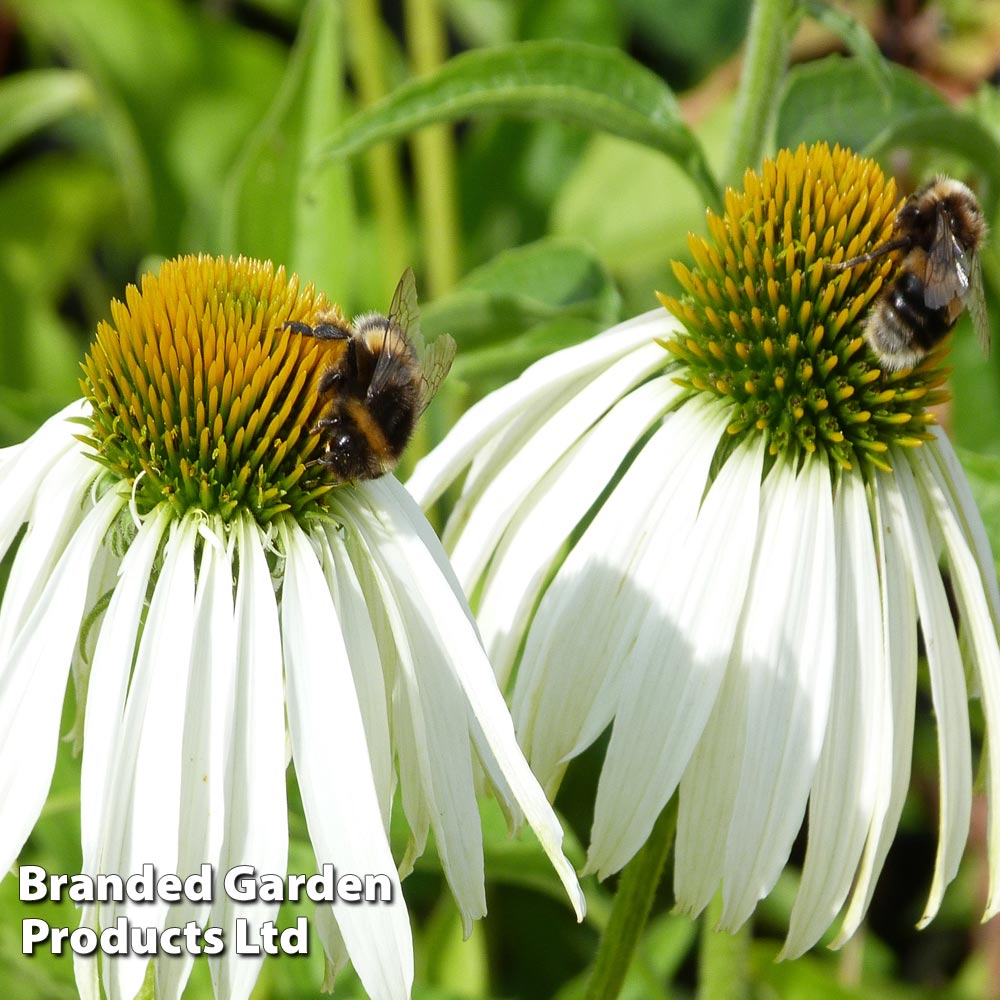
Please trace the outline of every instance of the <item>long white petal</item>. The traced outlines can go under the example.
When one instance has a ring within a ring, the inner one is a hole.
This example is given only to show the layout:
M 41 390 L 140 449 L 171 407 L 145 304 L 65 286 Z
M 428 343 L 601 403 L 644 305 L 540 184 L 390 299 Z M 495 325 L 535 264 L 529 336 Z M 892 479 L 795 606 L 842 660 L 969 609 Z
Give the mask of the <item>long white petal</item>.
M 98 953 L 84 954 L 74 951 L 73 956 L 75 983 L 80 1000 L 102 1000 L 100 984 L 100 971 L 98 963 Z M 80 927 L 90 927 L 99 933 L 99 929 L 96 925 L 96 909 L 95 904 L 89 903 L 81 906 L 81 912 Z
M 723 886 L 723 927 L 739 927 L 752 912 L 758 900 L 770 891 L 783 867 L 800 826 L 827 725 L 835 645 L 835 564 L 832 495 L 829 468 L 822 460 L 807 460 L 793 484 L 790 471 L 763 513 L 760 543 L 755 561 L 739 648 L 742 669 L 750 673 L 746 749 L 727 842 Z
M 338 616 L 320 566 L 307 538 L 297 525 L 282 523 L 281 532 L 286 555 L 281 621 L 287 684 L 287 709 L 293 757 L 310 835 L 318 862 L 338 864 L 342 872 L 388 875 L 394 885 L 392 902 L 361 907 L 339 906 L 334 913 L 358 975 L 373 1000 L 407 999 L 413 977 L 412 946 L 407 913 L 381 818 L 361 714 Z
M 96 552 L 114 518 L 125 501 L 113 491 L 106 494 L 83 520 L 56 566 L 9 652 L 10 659 L 0 694 L 0 873 L 8 870 L 21 849 L 45 802 L 55 766 L 63 699 L 69 667 L 83 614 L 91 566 Z
M 627 391 L 663 366 L 665 352 L 658 344 L 652 343 L 635 350 L 598 375 L 546 421 L 528 440 L 522 442 L 515 455 L 498 472 L 476 502 L 451 550 L 453 567 L 467 594 L 471 592 L 499 539 L 520 504 L 553 463 L 598 419 Z M 455 517 L 462 516 L 457 505 Z
M 643 385 L 622 399 L 568 451 L 523 502 L 496 550 L 478 602 L 478 620 L 486 648 L 502 689 L 510 674 L 531 613 L 563 545 L 576 526 L 611 481 L 620 464 L 637 441 L 683 390 L 669 379 L 657 378 Z
M 386 698 L 387 691 L 377 642 L 363 592 L 339 531 L 331 530 L 319 536 L 322 548 L 324 573 L 339 617 L 364 724 L 375 784 L 387 833 L 394 786 L 393 763 Z
M 941 427 L 931 426 L 936 439 L 926 450 L 936 464 L 940 474 L 938 478 L 945 489 L 959 518 L 976 560 L 986 593 L 991 613 L 995 621 L 1000 621 L 1000 585 L 998 581 L 989 541 L 983 521 L 972 495 L 968 482 L 949 439 Z
M 91 504 L 87 493 L 95 475 L 95 463 L 77 450 L 71 450 L 62 455 L 36 485 L 38 491 L 31 505 L 29 524 L 15 555 L 0 607 L 0 687 L 5 671 L 10 665 L 9 651 L 16 636 L 36 604 L 56 564 Z
M 400 552 L 399 565 L 405 565 L 413 582 L 405 595 L 397 592 L 399 599 L 408 598 L 410 602 L 410 628 L 421 622 L 429 627 L 437 621 L 436 634 L 442 659 L 420 664 L 421 671 L 445 669 L 460 689 L 477 724 L 473 731 L 481 758 L 492 757 L 557 871 L 579 916 L 585 911 L 583 897 L 573 869 L 561 851 L 562 830 L 556 817 L 518 747 L 509 714 L 475 630 L 425 544 L 392 507 L 386 506 L 378 512 L 381 523 L 391 525 L 388 535 Z M 388 560 L 383 563 L 383 571 L 389 573 Z
M 893 473 L 879 475 L 880 485 L 888 499 L 890 524 L 903 540 L 912 573 L 931 682 L 931 691 L 937 723 L 940 776 L 939 840 L 932 883 L 924 913 L 917 926 L 925 926 L 937 912 L 946 887 L 956 874 L 968 833 L 971 812 L 972 782 L 971 748 L 964 669 L 958 642 L 934 547 L 926 523 L 926 512 L 909 464 L 904 454 L 896 450 L 892 455 Z
M 236 866 L 250 865 L 260 874 L 284 875 L 287 869 L 288 835 L 285 783 L 285 736 L 281 641 L 277 607 L 258 527 L 245 516 L 235 526 L 239 572 L 235 602 L 235 631 L 236 681 L 231 740 L 226 759 L 225 802 L 225 827 L 218 870 L 220 878 Z M 215 996 L 222 1000 L 247 1000 L 256 981 L 264 956 L 238 955 L 232 947 L 209 959 Z M 278 902 L 238 902 L 218 887 L 211 922 L 222 928 L 225 941 L 235 941 L 237 919 L 247 920 L 248 940 L 256 940 L 262 924 L 277 917 Z
M 858 471 L 842 474 L 835 500 L 837 571 L 837 641 L 832 700 L 826 735 L 809 802 L 808 841 L 800 889 L 792 911 L 788 938 L 780 958 L 796 957 L 812 946 L 832 923 L 851 888 L 878 803 L 879 780 L 891 765 L 891 745 L 881 739 L 887 724 L 891 727 L 888 678 L 886 669 L 875 544 L 865 485 Z
M 141 616 L 146 598 L 152 567 L 164 533 L 171 518 L 169 505 L 164 504 L 144 521 L 121 563 L 118 582 L 107 609 L 94 654 L 88 689 L 81 774 L 81 830 L 83 865 L 82 871 L 92 877 L 96 875 L 103 810 L 111 808 L 108 796 L 120 799 L 118 791 L 109 791 L 113 762 L 120 752 L 115 749 L 121 736 L 125 702 Z
M 924 495 L 942 531 L 963 627 L 971 639 L 973 662 L 981 693 L 987 733 L 986 750 L 988 756 L 987 779 L 988 819 L 987 852 L 990 880 L 985 920 L 1000 912 L 1000 820 L 997 815 L 1000 804 L 1000 643 L 1000 615 L 990 607 L 987 584 L 965 523 L 962 510 L 953 497 L 947 472 L 932 449 L 921 449 L 910 459 Z M 996 577 L 990 566 L 986 579 L 995 584 Z
M 0 555 L 6 552 L 17 533 L 38 493 L 40 482 L 61 457 L 70 451 L 82 453 L 83 448 L 73 435 L 79 431 L 79 426 L 69 422 L 70 418 L 82 416 L 89 412 L 89 405 L 78 399 L 50 418 L 29 438 L 14 449 L 0 467 L 0 494 L 5 498 L 0 510 Z M 94 477 L 100 468 L 92 463 Z
M 726 849 L 726 841 L 740 779 L 740 768 L 736 765 L 743 758 L 746 736 L 749 677 L 748 672 L 738 669 L 735 652 L 730 658 L 719 694 L 680 784 L 678 800 L 678 821 L 675 845 L 674 892 L 677 910 L 692 916 L 700 914 L 715 895 L 721 882 Z
M 658 589 L 664 554 L 692 526 L 705 488 L 709 466 L 725 426 L 718 410 L 693 399 L 672 412 L 645 445 L 565 560 L 543 596 L 531 625 L 514 690 L 512 709 L 518 735 L 529 761 L 551 798 L 569 757 L 589 745 L 606 728 L 617 708 L 622 679 L 629 667 L 634 639 Z M 652 539 L 662 542 L 655 553 L 649 552 Z
M 535 400 L 541 402 L 538 412 L 542 413 L 562 393 L 592 374 L 607 367 L 640 345 L 668 335 L 674 329 L 673 322 L 663 309 L 658 309 L 636 317 L 586 342 L 548 356 L 529 367 L 519 378 L 491 394 L 471 408 L 455 425 L 442 443 L 418 463 L 406 486 L 421 506 L 428 507 L 472 460 L 485 443 Z
M 358 486 L 357 492 L 368 497 L 370 510 L 377 515 L 378 510 L 391 510 L 394 516 L 401 516 L 419 541 L 428 551 L 474 630 L 478 632 L 477 623 L 469 607 L 467 600 L 440 540 L 428 522 L 427 518 L 404 487 L 390 475 Z M 490 754 L 479 760 L 506 811 L 510 825 L 517 827 L 523 819 L 504 776 Z M 473 740 L 478 747 L 484 739 L 477 719 L 470 715 L 469 722 Z M 422 812 L 426 805 L 409 802 L 405 787 L 403 797 L 409 804 L 406 814 L 411 823 L 420 821 L 420 816 L 415 820 L 410 808 L 417 806 L 417 813 Z M 412 847 L 416 848 L 420 835 L 411 827 L 414 838 Z M 388 649 L 394 648 L 390 629 L 386 644 Z M 409 862 L 419 855 L 420 850 L 408 855 Z M 392 685 L 387 675 L 386 682 L 387 691 Z M 361 566 L 371 561 L 366 554 Z M 408 870 L 404 864 L 400 870 Z M 477 773 L 477 781 L 482 777 Z
M 232 584 L 233 569 L 226 545 L 225 531 L 220 520 L 201 527 L 202 549 L 195 594 L 191 675 L 188 687 L 182 754 L 183 763 L 178 853 L 176 873 L 182 878 L 199 872 L 205 862 L 217 870 L 225 822 L 225 755 L 232 733 L 236 638 Z M 185 949 L 180 956 L 159 958 L 156 963 L 156 995 L 159 1000 L 180 1000 L 192 968 L 195 956 Z M 211 901 L 191 901 L 184 897 L 170 908 L 170 925 L 182 927 L 190 921 L 206 927 Z
M 874 891 L 875 884 L 895 835 L 907 794 L 911 766 L 917 679 L 917 610 L 912 578 L 903 543 L 892 527 L 887 511 L 887 502 L 877 479 L 871 492 L 879 579 L 879 611 L 881 616 L 882 660 L 888 686 L 889 708 L 872 766 L 877 776 L 877 796 L 870 829 L 841 927 L 831 946 L 841 947 L 860 926 Z
M 639 630 L 631 656 L 635 666 L 628 674 L 599 783 L 588 866 L 602 878 L 622 867 L 647 838 L 657 818 L 679 782 L 713 708 L 725 672 L 746 592 L 757 535 L 763 442 L 739 448 L 723 466 L 706 497 L 697 520 L 690 530 L 670 519 L 664 528 L 680 535 L 676 554 L 661 561 L 663 572 L 659 585 L 651 591 L 652 606 Z M 661 558 L 654 545 L 648 551 L 656 558 Z
M 122 731 L 109 785 L 117 793 L 109 796 L 109 808 L 104 811 L 98 871 L 128 875 L 140 872 L 143 864 L 150 863 L 160 872 L 175 872 L 177 864 L 183 763 L 182 750 L 185 706 L 190 668 L 194 607 L 194 550 L 198 521 L 190 515 L 173 525 L 142 633 L 122 723 Z M 110 1000 L 131 1000 L 141 985 L 148 959 L 140 956 L 114 956 L 105 961 L 105 986 Z M 163 928 L 169 904 L 160 901 L 111 903 L 100 911 L 101 926 L 109 926 L 120 915 L 145 927 Z

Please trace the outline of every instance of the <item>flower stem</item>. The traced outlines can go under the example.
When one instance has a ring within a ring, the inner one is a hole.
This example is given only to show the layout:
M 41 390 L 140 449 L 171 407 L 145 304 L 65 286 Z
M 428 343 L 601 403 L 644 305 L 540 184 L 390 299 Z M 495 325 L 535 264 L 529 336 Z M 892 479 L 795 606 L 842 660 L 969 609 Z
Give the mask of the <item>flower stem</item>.
M 624 869 L 619 881 L 609 920 L 600 942 L 593 972 L 583 1000 L 612 1000 L 619 995 L 627 972 L 642 936 L 667 857 L 673 845 L 677 816 L 676 797 L 663 810 L 645 844 Z
M 384 143 L 369 150 L 365 156 L 365 168 L 379 239 L 384 280 L 387 287 L 392 288 L 409 261 L 408 238 L 403 192 L 404 188 L 396 146 Z M 350 0 L 346 7 L 351 67 L 362 106 L 369 106 L 383 97 L 388 91 L 384 69 L 385 61 L 379 36 L 381 26 L 377 0 Z
M 455 155 L 453 134 L 449 125 L 436 125 L 417 130 L 412 139 L 417 201 L 422 232 L 426 241 L 425 252 L 428 298 L 436 298 L 455 284 L 459 275 L 459 229 L 457 210 Z M 446 34 L 438 0 L 406 0 L 405 8 L 407 45 L 414 70 L 419 75 L 429 73 L 446 59 Z
M 777 101 L 778 89 L 786 70 L 789 48 L 796 21 L 796 0 L 755 0 L 751 17 L 739 88 L 736 101 L 728 164 L 724 177 L 727 184 L 734 187 L 740 186 L 745 169 L 758 167 L 764 151 Z
M 748 965 L 750 934 L 750 922 L 733 934 L 715 929 L 722 913 L 722 896 L 718 894 L 702 918 L 702 930 L 699 954 L 699 983 L 696 1000 L 745 1000 L 749 996 Z

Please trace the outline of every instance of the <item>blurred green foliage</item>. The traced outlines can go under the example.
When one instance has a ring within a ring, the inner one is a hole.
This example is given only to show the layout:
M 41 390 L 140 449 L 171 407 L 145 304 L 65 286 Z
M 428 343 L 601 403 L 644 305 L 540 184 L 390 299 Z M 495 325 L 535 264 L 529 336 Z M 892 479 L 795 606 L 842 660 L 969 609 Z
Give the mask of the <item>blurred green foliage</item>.
M 421 277 L 436 254 L 457 254 L 458 280 L 425 303 L 424 328 L 456 336 L 459 358 L 409 462 L 441 437 L 460 410 L 540 357 L 656 305 L 653 290 L 675 291 L 668 261 L 686 255 L 686 232 L 701 229 L 727 149 L 737 75 L 733 58 L 746 33 L 751 0 L 443 0 L 433 6 L 455 60 L 419 80 L 409 68 L 417 41 L 398 4 L 356 0 L 7 0 L 0 15 L 0 445 L 17 442 L 77 393 L 78 362 L 111 297 L 160 258 L 197 251 L 270 257 L 314 282 L 349 312 L 386 307 L 395 278 L 385 262 L 412 262 Z M 797 12 L 796 62 L 774 100 L 775 126 L 764 147 L 828 138 L 879 156 L 906 188 L 938 168 L 969 178 L 1000 229 L 1000 96 L 995 85 L 955 75 L 949 52 L 986 33 L 1000 52 L 1000 10 L 992 0 L 933 3 L 935 42 L 911 47 L 896 4 L 859 1 L 831 9 L 820 0 L 804 1 Z M 761 907 L 751 953 L 755 998 L 993 998 L 1000 939 L 995 926 L 976 933 L 982 887 L 982 844 L 975 845 L 939 919 L 917 938 L 913 928 L 931 868 L 936 765 L 932 721 L 919 723 L 912 798 L 863 937 L 839 955 L 820 949 L 796 963 L 773 964 L 794 896 L 793 870 Z M 485 807 L 490 914 L 466 943 L 432 851 L 405 884 L 416 936 L 418 998 L 509 997 L 581 997 L 611 889 L 588 881 L 589 921 L 576 926 L 551 871 L 530 839 L 509 841 L 499 817 Z M 1000 354 L 984 364 L 964 319 L 955 339 L 952 426 L 995 547 L 1000 552 Z M 671 913 L 666 884 L 622 995 L 636 999 L 696 995 L 696 925 Z M 0 988 L 26 1000 L 75 996 L 70 959 L 21 957 L 16 882 L 0 881 Z M 67 873 L 79 866 L 78 763 L 66 745 L 46 810 L 22 858 Z M 316 948 L 309 960 L 268 960 L 254 995 L 259 1000 L 313 996 L 323 974 Z M 574 763 L 558 803 L 585 843 L 599 748 Z M 425 177 L 410 142 L 415 129 L 430 122 L 448 124 L 455 177 Z M 421 179 L 454 207 L 457 226 L 420 221 Z M 983 255 L 994 329 L 999 330 L 1000 259 L 993 245 Z M 359 81 L 372 66 L 386 102 L 371 107 Z M 31 909 L 64 927 L 77 921 L 72 905 Z M 209 997 L 208 968 L 198 962 L 188 996 Z M 289 862 L 293 871 L 312 867 L 303 835 Z M 339 997 L 362 995 L 350 971 L 337 982 Z M 884 63 L 869 31 L 910 66 Z

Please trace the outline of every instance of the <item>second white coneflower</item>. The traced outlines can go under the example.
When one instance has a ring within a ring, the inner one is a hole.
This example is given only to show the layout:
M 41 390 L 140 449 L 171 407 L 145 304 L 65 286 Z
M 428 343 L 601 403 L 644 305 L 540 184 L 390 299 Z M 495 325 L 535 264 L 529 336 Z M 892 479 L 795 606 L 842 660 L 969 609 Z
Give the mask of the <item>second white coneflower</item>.
M 981 692 L 988 731 L 991 876 L 987 915 L 1000 911 L 1000 595 L 985 533 L 957 460 L 929 406 L 944 399 L 943 345 L 910 371 L 885 373 L 863 341 L 862 319 L 898 261 L 889 254 L 863 268 L 830 268 L 889 240 L 901 199 L 875 162 L 821 145 L 781 153 L 727 196 L 724 215 L 708 214 L 709 239 L 690 239 L 695 268 L 675 267 L 686 294 L 649 313 L 541 362 L 470 410 L 440 446 L 419 464 L 408 487 L 425 506 L 466 473 L 444 537 L 465 592 L 478 595 L 477 618 L 502 684 L 517 665 L 512 705 L 519 738 L 546 791 L 553 796 L 568 763 L 612 726 L 596 800 L 588 869 L 604 877 L 620 869 L 643 844 L 668 800 L 680 793 L 673 887 L 680 908 L 699 913 L 722 887 L 722 926 L 736 929 L 775 884 L 808 811 L 808 849 L 784 955 L 801 954 L 841 915 L 839 943 L 859 926 L 896 829 L 909 782 L 920 629 L 938 726 L 941 806 L 938 849 L 922 924 L 933 917 L 958 866 L 969 827 L 973 767 L 960 633 L 950 613 L 941 567 L 951 574 L 975 687 Z
M 28 441 L 4 452 L 0 471 L 5 500 L 0 520 L 0 552 L 16 546 L 0 615 L 0 872 L 10 868 L 40 813 L 53 772 L 67 676 L 73 666 L 82 719 L 82 872 L 136 875 L 145 863 L 184 876 L 208 863 L 220 874 L 240 864 L 283 877 L 287 867 L 286 733 L 316 861 L 344 872 L 389 876 L 392 903 L 329 908 L 314 925 L 334 967 L 349 957 L 371 998 L 406 1000 L 413 978 L 412 933 L 386 831 L 396 782 L 412 837 L 403 868 L 421 853 L 431 830 L 467 929 L 485 910 L 482 838 L 475 790 L 477 759 L 514 822 L 527 817 L 581 913 L 582 901 L 574 872 L 560 851 L 562 831 L 516 744 L 513 727 L 456 580 L 433 532 L 411 498 L 392 477 L 341 486 L 319 457 L 323 443 L 313 429 L 324 408 L 317 388 L 330 344 L 295 331 L 336 315 L 321 296 L 267 263 L 187 256 L 167 263 L 114 304 L 85 363 L 84 399 L 52 418 Z M 84 907 L 84 924 L 112 928 L 120 917 L 154 931 L 188 922 L 220 927 L 231 946 L 211 961 L 217 998 L 248 998 L 260 964 L 232 948 L 237 919 L 246 918 L 251 939 L 279 905 L 235 903 L 217 885 L 213 904 L 115 903 Z M 77 982 L 85 998 L 132 998 L 146 977 L 147 957 L 77 959 Z M 155 989 L 161 999 L 181 996 L 195 955 L 155 958 Z

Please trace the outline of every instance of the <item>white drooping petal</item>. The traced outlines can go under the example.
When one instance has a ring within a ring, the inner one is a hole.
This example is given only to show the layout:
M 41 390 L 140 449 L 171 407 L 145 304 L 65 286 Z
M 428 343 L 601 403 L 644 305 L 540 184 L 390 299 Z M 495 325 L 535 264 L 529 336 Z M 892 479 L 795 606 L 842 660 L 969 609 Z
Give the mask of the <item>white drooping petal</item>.
M 837 643 L 831 707 L 823 749 L 817 767 L 809 803 L 808 840 L 801 884 L 791 915 L 788 937 L 780 957 L 796 958 L 813 945 L 833 921 L 850 891 L 879 801 L 879 785 L 891 776 L 891 740 L 883 738 L 892 728 L 888 665 L 885 656 L 875 543 L 864 480 L 858 471 L 842 473 L 834 503 L 837 564 Z
M 512 712 L 519 738 L 536 774 L 551 797 L 569 756 L 582 750 L 600 735 L 616 711 L 623 674 L 631 662 L 634 638 L 659 586 L 658 576 L 664 569 L 663 557 L 692 526 L 706 485 L 709 464 L 726 423 L 718 409 L 693 400 L 672 412 L 644 446 L 565 560 L 543 595 L 529 633 L 514 690 Z
M 879 601 L 884 667 L 887 673 L 889 706 L 885 728 L 877 734 L 879 747 L 871 763 L 877 777 L 876 798 L 871 825 L 841 927 L 832 943 L 832 947 L 840 947 L 855 933 L 864 917 L 900 820 L 908 789 L 911 765 L 917 681 L 917 610 L 913 584 L 902 541 L 892 527 L 886 511 L 887 503 L 876 480 L 872 494 L 872 517 L 878 563 Z
M 739 448 L 723 466 L 708 493 L 692 528 L 667 522 L 666 531 L 677 531 L 674 557 L 664 559 L 652 543 L 646 553 L 661 561 L 663 576 L 650 592 L 651 606 L 637 633 L 631 655 L 634 667 L 628 672 L 599 784 L 588 864 L 601 878 L 621 868 L 641 846 L 679 782 L 711 712 L 724 675 L 745 596 L 757 536 L 763 444 L 761 440 Z M 637 790 L 634 776 L 639 773 L 644 779 Z
M 97 872 L 128 874 L 140 872 L 146 862 L 162 873 L 177 870 L 183 766 L 182 748 L 194 618 L 194 552 L 199 520 L 192 515 L 174 523 L 164 551 L 163 565 L 156 582 L 139 645 L 108 787 L 114 789 L 103 812 Z M 108 956 L 104 964 L 104 980 L 109 1000 L 132 1000 L 142 983 L 148 958 L 142 955 Z M 101 926 L 111 926 L 119 916 L 146 927 L 163 929 L 170 904 L 158 899 L 152 902 L 110 903 L 100 909 Z
M 911 461 L 927 505 L 942 533 L 963 629 L 970 638 L 973 666 L 981 694 L 986 727 L 988 827 L 987 837 L 990 878 L 985 920 L 1000 912 L 1000 820 L 997 815 L 1000 804 L 1000 640 L 1000 615 L 992 608 L 988 595 L 991 584 L 995 589 L 996 577 L 990 566 L 985 575 L 974 550 L 974 541 L 965 516 L 970 512 L 961 508 L 951 491 L 949 473 L 934 448 L 920 449 Z
M 409 592 L 427 585 L 426 579 L 413 580 L 406 571 L 406 553 L 397 549 L 394 533 L 380 517 L 378 525 L 361 514 L 352 526 L 369 544 L 369 558 L 374 562 L 381 595 L 380 604 L 389 621 L 396 648 L 397 676 L 394 714 L 398 723 L 406 719 L 403 738 L 415 759 L 423 803 L 418 804 L 418 817 L 426 813 L 434 831 L 443 870 L 461 912 L 466 934 L 471 932 L 472 921 L 485 915 L 484 868 L 481 828 L 475 790 L 467 704 L 460 689 L 439 662 L 444 658 L 439 636 L 449 631 L 448 613 L 463 615 L 454 599 L 435 610 L 440 621 L 418 618 Z M 403 804 L 412 804 L 412 789 Z
M 440 540 L 410 494 L 392 475 L 363 484 L 374 510 L 389 509 L 399 516 L 429 553 L 442 576 L 450 587 L 455 599 L 478 637 L 477 622 L 470 609 L 467 600 Z M 512 827 L 518 827 L 524 818 L 504 775 L 491 755 L 478 759 L 503 807 Z M 476 746 L 483 745 L 485 738 L 478 719 L 470 713 L 469 718 L 470 733 Z M 482 773 L 476 773 L 478 788 Z M 413 861 L 417 853 L 408 859 Z
M 143 522 L 121 562 L 118 582 L 105 614 L 93 657 L 88 688 L 81 773 L 81 829 L 83 872 L 93 878 L 97 873 L 101 832 L 104 825 L 104 811 L 114 808 L 108 796 L 118 801 L 121 794 L 111 785 L 113 763 L 119 756 L 118 741 L 123 737 L 122 722 L 133 657 L 153 564 L 171 517 L 168 505 L 163 505 Z
M 502 689 L 507 681 L 532 612 L 548 576 L 570 534 L 605 489 L 635 443 L 684 391 L 669 379 L 657 377 L 624 397 L 561 458 L 523 501 L 495 551 L 478 604 L 478 620 L 484 643 Z
M 373 1000 L 403 1000 L 409 996 L 413 974 L 412 944 L 407 913 L 383 825 L 368 753 L 364 726 L 337 611 L 309 539 L 296 524 L 282 523 L 281 535 L 285 551 L 285 571 L 281 610 L 281 626 L 287 683 L 286 699 L 293 758 L 310 836 L 318 863 L 336 864 L 342 872 L 386 875 L 393 885 L 393 900 L 376 905 L 339 907 L 333 912 L 360 979 Z
M 928 456 L 938 470 L 938 478 L 949 497 L 962 525 L 963 532 L 971 547 L 976 560 L 991 613 L 995 621 L 1000 621 L 1000 589 L 990 545 L 982 517 L 973 498 L 969 484 L 949 439 L 940 427 L 932 425 L 930 429 L 936 440 L 927 447 Z
M 892 455 L 893 473 L 879 475 L 879 488 L 887 498 L 888 524 L 901 538 L 913 580 L 931 683 L 931 692 L 937 723 L 940 777 L 939 838 L 933 879 L 924 913 L 917 926 L 925 926 L 938 911 L 945 888 L 955 877 L 967 837 L 971 815 L 972 783 L 971 747 L 964 668 L 946 593 L 938 566 L 938 559 L 928 527 L 922 499 L 905 455 L 897 449 Z
M 233 723 L 236 640 L 232 586 L 233 568 L 226 545 L 225 530 L 220 520 L 201 528 L 202 551 L 196 586 L 191 654 L 192 664 L 184 713 L 179 840 L 176 874 L 183 878 L 200 873 L 202 864 L 210 864 L 217 873 L 226 815 L 225 756 L 231 741 Z M 156 995 L 159 1000 L 180 1000 L 196 957 L 184 948 L 181 955 L 156 962 Z M 170 926 L 185 927 L 190 920 L 205 928 L 212 902 L 194 901 L 184 896 L 170 908 Z
M 719 694 L 702 734 L 680 783 L 674 869 L 674 894 L 678 911 L 695 917 L 701 913 L 716 894 L 722 878 L 728 832 L 740 779 L 739 761 L 743 758 L 746 738 L 749 673 L 735 668 L 731 655 Z M 770 491 L 765 481 L 765 493 Z
M 0 871 L 7 871 L 20 851 L 45 802 L 55 766 L 63 699 L 79 626 L 84 614 L 90 572 L 98 547 L 125 502 L 116 492 L 110 490 L 82 521 L 52 571 L 47 582 L 11 646 L 0 683 Z
M 455 523 L 462 527 L 457 535 L 448 534 L 452 564 L 467 593 L 471 593 L 504 530 L 533 486 L 565 451 L 624 394 L 664 365 L 664 350 L 655 342 L 636 349 L 600 373 L 560 408 L 529 438 L 521 441 L 515 454 L 495 474 L 466 517 L 461 501 L 456 506 Z
M 397 505 L 384 503 L 385 494 L 377 491 L 358 492 L 358 497 L 367 496 L 374 519 L 362 503 L 353 504 L 349 512 L 357 521 L 358 529 L 372 539 L 383 528 L 385 545 L 370 545 L 386 580 L 396 580 L 393 590 L 400 603 L 409 637 L 426 630 L 425 642 L 437 646 L 437 654 L 419 663 L 421 678 L 432 671 L 438 676 L 428 679 L 434 691 L 452 685 L 462 694 L 476 747 L 488 773 L 500 772 L 564 884 L 578 915 L 582 917 L 584 902 L 575 873 L 561 851 L 562 831 L 558 821 L 518 747 L 509 714 L 475 630 L 447 579 L 439 571 L 437 559 Z
M 285 738 L 283 672 L 280 628 L 275 597 L 258 528 L 249 517 L 241 517 L 236 524 L 236 550 L 239 569 L 235 601 L 235 681 L 233 723 L 226 756 L 224 829 L 218 871 L 221 876 L 237 866 L 250 865 L 260 874 L 284 875 L 287 869 L 288 835 L 285 783 Z M 220 955 L 209 958 L 215 996 L 221 1000 L 247 1000 L 256 981 L 264 956 L 240 955 L 230 946 Z M 241 902 L 222 891 L 219 885 L 212 911 L 212 924 L 221 927 L 225 941 L 235 941 L 237 919 L 245 919 L 248 940 L 257 941 L 261 925 L 276 918 L 280 903 L 263 901 Z
M 91 504 L 89 493 L 97 468 L 94 462 L 77 449 L 63 454 L 33 486 L 37 490 L 27 513 L 29 524 L 18 546 L 0 605 L 0 680 L 11 664 L 10 649 L 15 638 L 36 605 L 58 561 Z
M 727 844 L 723 878 L 723 927 L 737 928 L 750 916 L 757 902 L 773 888 L 800 827 L 827 725 L 834 660 L 836 565 L 834 547 L 833 507 L 829 469 L 824 462 L 806 461 L 796 478 L 778 459 L 776 487 L 762 513 L 762 522 L 744 618 L 735 651 L 740 668 L 749 672 L 746 743 Z
M 568 396 L 595 373 L 606 368 L 638 346 L 668 335 L 675 328 L 670 318 L 661 308 L 634 318 L 588 341 L 541 359 L 530 367 L 517 379 L 487 396 L 462 416 L 442 443 L 418 463 L 406 486 L 419 504 L 426 507 L 433 503 L 448 485 L 458 477 L 492 437 L 527 411 L 540 421 L 550 412 L 554 401 Z
M 333 529 L 316 535 L 321 547 L 324 574 L 339 616 L 365 729 L 375 785 L 387 834 L 394 786 L 393 753 L 387 709 L 387 692 L 377 641 L 364 595 L 339 530 Z
M 27 440 L 9 451 L 0 467 L 0 494 L 5 499 L 0 508 L 0 555 L 5 553 L 26 519 L 33 502 L 47 499 L 38 487 L 48 471 L 68 452 L 81 453 L 81 446 L 74 436 L 77 430 L 70 418 L 82 416 L 89 412 L 89 404 L 78 399 L 50 418 Z M 91 462 L 92 478 L 99 472 L 98 467 Z

